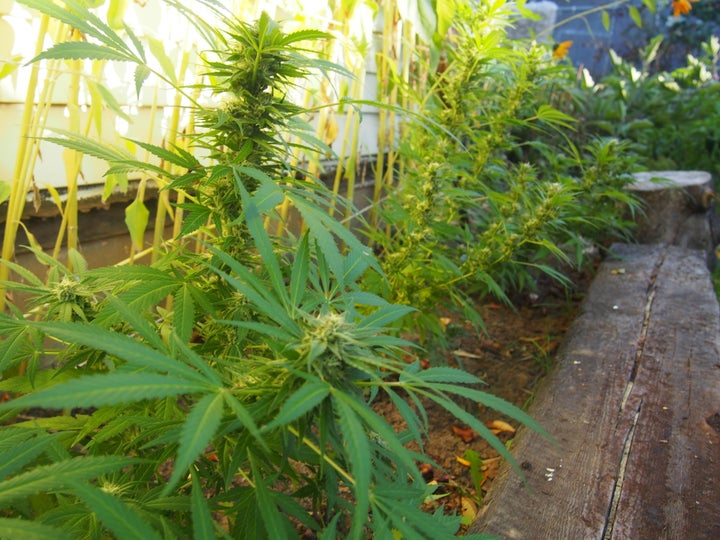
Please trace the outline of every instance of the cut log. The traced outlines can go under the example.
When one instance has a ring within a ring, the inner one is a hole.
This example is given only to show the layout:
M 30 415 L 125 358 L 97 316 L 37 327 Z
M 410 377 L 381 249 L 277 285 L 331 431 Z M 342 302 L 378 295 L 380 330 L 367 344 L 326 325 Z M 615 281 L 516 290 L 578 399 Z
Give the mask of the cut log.
M 556 445 L 529 429 L 520 429 L 513 445 L 513 454 L 524 471 L 527 484 L 508 467 L 502 467 L 470 532 L 495 534 L 504 539 L 542 540 L 547 539 L 688 540 L 720 538 L 720 311 L 702 252 L 664 245 L 614 245 L 614 257 L 604 261 L 558 354 L 557 366 L 541 388 L 529 413 L 553 435 Z
M 643 244 L 667 243 L 689 248 L 710 251 L 714 249 L 715 242 L 712 225 L 712 210 L 714 195 L 712 176 L 706 171 L 658 171 L 637 173 L 633 176 L 637 180 L 627 188 L 639 195 L 645 204 L 643 214 L 636 216 L 637 226 L 635 233 L 636 240 Z

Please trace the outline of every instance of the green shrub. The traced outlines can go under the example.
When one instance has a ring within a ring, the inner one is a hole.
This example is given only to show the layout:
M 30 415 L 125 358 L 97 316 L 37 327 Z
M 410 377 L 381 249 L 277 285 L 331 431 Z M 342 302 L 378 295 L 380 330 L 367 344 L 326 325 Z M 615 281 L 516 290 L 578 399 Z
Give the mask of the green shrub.
M 720 85 L 717 79 L 718 61 L 720 57 L 720 41 L 714 36 L 701 46 L 703 53 L 700 57 L 688 56 L 686 65 L 669 72 L 652 72 L 650 68 L 659 50 L 662 40 L 659 35 L 643 51 L 643 62 L 638 68 L 611 52 L 614 72 L 588 88 L 589 96 L 584 127 L 591 133 L 614 136 L 630 141 L 642 166 L 652 170 L 705 170 L 714 174 L 719 173 L 720 153 Z
M 473 303 L 489 295 L 508 302 L 518 292 L 534 289 L 542 273 L 567 284 L 567 278 L 559 269 L 563 266 L 576 267 L 584 262 L 584 252 L 591 244 L 602 244 L 614 237 L 626 237 L 631 224 L 621 219 L 621 208 L 638 204 L 621 188 L 631 180 L 632 162 L 627 159 L 627 145 L 615 139 L 586 139 L 580 146 L 570 142 L 576 121 L 556 106 L 561 97 L 567 97 L 574 83 L 571 67 L 553 61 L 547 47 L 525 42 L 517 44 L 508 41 L 496 18 L 504 16 L 498 7 L 477 9 L 470 5 L 458 9 L 455 31 L 438 70 L 429 70 L 431 92 L 421 101 L 423 115 L 434 120 L 435 130 L 411 123 L 400 146 L 401 164 L 397 191 L 390 193 L 380 206 L 385 226 L 370 230 L 368 234 L 380 252 L 392 299 L 418 307 L 415 323 L 428 339 L 442 336 L 438 307 L 463 309 L 466 317 L 480 324 Z

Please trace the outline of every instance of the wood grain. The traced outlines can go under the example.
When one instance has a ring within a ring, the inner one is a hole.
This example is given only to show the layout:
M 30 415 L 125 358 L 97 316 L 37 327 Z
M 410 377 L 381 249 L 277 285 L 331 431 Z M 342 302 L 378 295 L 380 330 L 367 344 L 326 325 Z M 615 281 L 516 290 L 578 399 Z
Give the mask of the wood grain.
M 528 429 L 518 432 L 512 451 L 526 474 L 526 484 L 508 467 L 503 467 L 471 532 L 493 533 L 504 539 L 720 539 L 720 428 L 720 390 L 720 312 L 702 252 L 661 245 L 614 245 L 615 257 L 604 262 L 560 351 L 556 368 L 539 392 L 529 412 L 554 435 L 556 445 Z

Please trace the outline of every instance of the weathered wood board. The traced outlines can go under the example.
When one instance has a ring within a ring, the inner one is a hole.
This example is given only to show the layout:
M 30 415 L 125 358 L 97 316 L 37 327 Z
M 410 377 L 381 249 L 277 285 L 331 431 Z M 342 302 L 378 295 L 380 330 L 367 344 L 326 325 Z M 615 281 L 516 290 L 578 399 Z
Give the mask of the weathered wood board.
M 512 451 L 525 473 L 527 485 L 507 466 L 501 470 L 471 531 L 495 534 L 504 539 L 549 540 L 613 539 L 620 540 L 720 539 L 720 312 L 702 252 L 664 245 L 617 245 L 613 246 L 614 257 L 604 262 L 559 353 L 557 367 L 540 390 L 530 412 L 555 437 L 556 445 L 529 429 L 519 429 Z

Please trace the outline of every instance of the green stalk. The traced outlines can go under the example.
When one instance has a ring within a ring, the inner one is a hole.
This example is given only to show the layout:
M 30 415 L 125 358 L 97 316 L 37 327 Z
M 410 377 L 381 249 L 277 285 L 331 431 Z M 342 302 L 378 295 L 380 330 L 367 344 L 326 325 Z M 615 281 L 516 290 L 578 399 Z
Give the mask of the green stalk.
M 40 102 L 45 108 L 35 107 L 35 95 L 38 85 L 40 66 L 36 63 L 32 66 L 27 89 L 21 126 L 23 131 L 16 158 L 10 195 L 8 201 L 8 208 L 2 246 L 2 260 L 12 260 L 15 254 L 15 245 L 17 237 L 17 232 L 24 210 L 27 194 L 32 183 L 32 165 L 37 157 L 39 141 L 35 138 L 44 125 L 42 111 L 46 112 L 49 105 L 51 92 L 47 91 L 53 87 L 47 79 L 42 94 L 45 101 Z M 34 54 L 39 55 L 44 49 L 44 40 L 49 28 L 50 17 L 44 14 L 41 19 Z M 0 264 L 0 283 L 9 279 L 9 267 Z M 5 288 L 0 285 L 0 312 L 4 311 L 6 303 Z
M 390 63 L 396 28 L 396 2 L 385 2 L 383 8 L 383 28 L 382 51 L 378 58 L 378 99 L 385 104 L 389 102 L 388 82 L 391 74 Z M 385 168 L 385 150 L 388 146 L 388 111 L 382 107 L 379 112 L 378 149 L 376 168 L 376 175 L 373 196 L 373 203 L 378 204 L 384 190 L 383 181 L 383 172 Z M 370 219 L 373 226 L 377 225 L 377 213 L 373 210 Z
M 162 245 L 164 241 L 164 232 L 167 214 L 171 210 L 170 195 L 168 190 L 161 190 L 158 195 L 158 202 L 156 214 L 153 241 L 152 262 L 156 262 L 160 257 Z M 167 147 L 170 148 L 176 144 L 178 132 L 183 96 L 180 92 L 176 92 L 174 99 L 171 120 L 167 135 Z M 189 52 L 186 46 L 181 53 L 180 64 L 178 71 L 178 81 L 183 81 L 187 71 L 189 63 Z M 174 166 L 170 163 L 165 162 L 164 167 L 168 172 L 172 172 Z
M 67 149 L 62 152 L 67 152 L 68 157 L 65 164 L 67 187 L 67 199 L 60 226 L 53 251 L 53 258 L 58 259 L 64 236 L 67 232 L 67 249 L 78 249 L 79 244 L 78 237 L 78 179 L 81 169 L 83 154 L 74 150 Z M 79 101 L 82 60 L 72 60 L 71 65 L 71 70 L 68 97 L 69 123 L 69 131 L 80 131 L 80 108 Z M 89 114 L 84 134 L 88 135 L 92 122 L 92 114 Z M 76 40 L 80 38 L 79 32 L 73 29 L 73 36 Z M 67 266 L 71 269 L 71 261 L 68 257 Z

